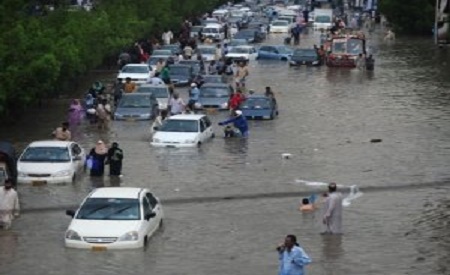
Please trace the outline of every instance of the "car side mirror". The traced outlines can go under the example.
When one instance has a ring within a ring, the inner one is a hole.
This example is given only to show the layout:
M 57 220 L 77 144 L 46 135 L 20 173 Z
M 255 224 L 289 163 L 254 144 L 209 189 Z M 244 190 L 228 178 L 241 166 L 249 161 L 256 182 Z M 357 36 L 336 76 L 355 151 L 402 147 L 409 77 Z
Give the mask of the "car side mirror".
M 73 210 L 66 210 L 66 215 L 71 216 L 73 219 L 75 215 L 75 211 Z
M 154 212 L 152 212 L 145 215 L 145 220 L 147 220 L 147 221 L 156 216 L 156 213 Z

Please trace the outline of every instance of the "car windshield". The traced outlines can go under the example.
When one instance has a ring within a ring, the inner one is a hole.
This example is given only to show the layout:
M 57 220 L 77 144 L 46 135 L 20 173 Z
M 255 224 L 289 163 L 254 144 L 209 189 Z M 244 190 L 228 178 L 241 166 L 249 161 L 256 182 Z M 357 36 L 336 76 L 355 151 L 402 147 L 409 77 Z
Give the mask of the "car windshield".
M 173 53 L 172 52 L 171 50 L 154 50 L 152 54 L 152 55 L 157 56 L 169 56 Z
M 346 43 L 344 42 L 335 42 L 337 41 L 333 42 L 332 51 L 333 53 L 338 54 L 342 54 L 346 53 Z
M 292 53 L 292 50 L 286 47 L 278 47 L 277 49 L 280 54 L 287 54 Z
M 173 75 L 189 75 L 189 68 L 187 67 L 170 67 L 170 74 Z
M 331 17 L 326 15 L 319 15 L 315 17 L 315 22 L 318 23 L 331 23 Z
M 227 98 L 229 97 L 229 93 L 227 89 L 215 88 L 211 88 L 207 87 L 209 88 L 201 88 L 200 93 L 200 97 L 209 98 Z
M 294 56 L 312 57 L 316 57 L 317 55 L 316 51 L 314 49 L 308 50 L 310 49 L 299 49 L 301 50 L 297 50 L 294 52 Z
M 178 51 L 179 50 L 179 46 L 177 45 L 164 45 L 163 47 L 162 45 L 162 50 L 166 50 L 172 52 L 170 53 L 174 53 Z
M 77 214 L 76 219 L 91 220 L 140 220 L 140 205 L 138 199 L 107 198 L 88 198 L 81 207 Z
M 237 22 L 241 20 L 243 18 L 235 16 L 233 18 L 233 16 L 229 18 L 228 21 L 229 22 Z
M 237 35 L 243 36 L 245 37 L 250 36 L 254 36 L 255 31 L 253 30 L 244 30 L 240 31 Z
M 206 27 L 203 29 L 203 33 L 212 33 L 216 34 L 214 33 L 219 33 L 219 29 L 217 28 L 210 28 Z
M 270 109 L 270 99 L 266 98 L 249 98 L 243 103 L 242 108 L 243 109 Z
M 354 55 L 362 54 L 363 52 L 363 41 L 359 39 L 350 39 L 347 41 L 347 45 L 348 53 Z
M 294 20 L 292 18 L 288 17 L 279 17 L 278 19 L 282 21 L 292 22 Z
M 156 98 L 168 98 L 168 91 L 166 87 L 164 87 L 142 87 L 142 86 L 138 88 L 136 92 L 139 93 L 150 93 Z
M 151 97 L 150 93 L 149 95 L 129 95 L 122 97 L 122 98 L 119 103 L 119 107 L 124 108 L 150 108 Z
M 165 132 L 199 132 L 198 125 L 198 121 L 196 120 L 186 120 L 168 119 L 170 120 L 165 120 L 163 124 L 158 131 Z
M 271 24 L 274 26 L 288 26 L 289 23 L 286 21 L 276 21 Z
M 148 62 L 149 65 L 156 65 L 157 63 L 160 59 L 159 57 L 152 57 L 154 58 L 150 58 Z
M 213 48 L 198 48 L 198 52 L 202 54 L 215 54 L 216 49 L 212 47 Z
M 232 48 L 229 52 L 230 53 L 247 54 L 250 53 L 250 48 L 234 47 L 236 48 Z
M 205 76 L 203 80 L 204 80 L 205 83 L 223 83 L 222 77 L 220 76 Z
M 191 28 L 191 32 L 193 32 L 197 33 L 204 28 L 201 26 L 194 26 Z
M 69 153 L 68 148 L 62 147 L 28 147 L 20 159 L 21 162 L 70 162 L 70 157 Z
M 120 71 L 123 73 L 149 73 L 149 68 L 146 66 L 124 66 L 122 70 Z

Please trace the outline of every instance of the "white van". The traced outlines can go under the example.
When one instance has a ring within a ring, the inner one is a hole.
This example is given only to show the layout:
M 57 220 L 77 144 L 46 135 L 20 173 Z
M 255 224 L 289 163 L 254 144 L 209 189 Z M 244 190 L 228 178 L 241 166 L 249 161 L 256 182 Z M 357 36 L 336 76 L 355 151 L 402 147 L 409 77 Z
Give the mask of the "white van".
M 210 37 L 217 41 L 223 40 L 225 37 L 225 32 L 223 26 L 219 24 L 209 24 L 205 26 L 202 31 L 202 35 L 205 37 Z
M 216 10 L 212 13 L 212 17 L 217 18 L 220 20 L 225 19 L 227 19 L 229 16 L 229 11 L 227 10 Z
M 314 9 L 314 22 L 313 24 L 314 30 L 318 30 L 322 29 L 327 30 L 331 29 L 333 24 L 333 10 L 331 9 Z

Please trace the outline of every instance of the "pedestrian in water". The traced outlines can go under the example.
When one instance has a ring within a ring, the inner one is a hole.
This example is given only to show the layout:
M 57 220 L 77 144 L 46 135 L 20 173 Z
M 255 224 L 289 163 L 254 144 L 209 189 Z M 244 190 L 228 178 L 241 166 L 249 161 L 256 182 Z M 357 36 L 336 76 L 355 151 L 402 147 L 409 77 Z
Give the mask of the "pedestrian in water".
M 89 166 L 89 163 L 88 165 L 90 169 L 90 176 L 103 176 L 104 174 L 104 170 L 106 158 L 108 157 L 108 150 L 106 146 L 102 140 L 99 140 L 96 144 L 94 148 L 92 148 L 87 159 L 91 162 Z
M 6 179 L 4 183 L 4 187 L 0 191 L 0 224 L 3 228 L 3 229 L 7 230 L 11 227 L 12 221 L 14 218 L 19 216 L 20 209 L 19 200 L 17 192 L 13 188 L 13 184 L 10 179 Z
M 224 126 L 228 124 L 233 123 L 234 127 L 238 129 L 242 137 L 247 138 L 248 136 L 248 124 L 246 118 L 242 115 L 242 111 L 238 110 L 234 110 L 236 111 L 233 111 L 233 116 L 227 120 L 217 123 L 221 126 Z
M 374 66 L 375 60 L 374 60 L 372 55 L 369 55 L 366 59 L 365 63 L 366 65 L 366 70 L 368 71 L 372 71 L 374 70 Z
M 122 166 L 123 154 L 123 150 L 119 148 L 119 144 L 117 142 L 113 142 L 111 147 L 108 151 L 107 163 L 109 164 L 110 171 L 109 175 L 112 176 L 121 176 Z
M 98 129 L 102 130 L 106 130 L 109 129 L 109 122 L 111 118 L 111 107 L 106 99 L 103 99 L 100 104 L 99 103 L 96 110 L 98 125 Z
M 323 218 L 323 224 L 326 226 L 322 233 L 325 234 L 342 234 L 342 206 L 343 196 L 341 192 L 337 192 L 337 187 L 336 183 L 330 183 L 328 187 L 329 193 L 328 197 L 325 200 L 325 204 Z
M 81 124 L 81 121 L 83 117 L 83 113 L 84 111 L 79 99 L 73 99 L 69 108 L 69 117 L 70 125 L 77 125 Z
M 279 275 L 305 275 L 304 267 L 312 261 L 301 246 L 297 243 L 297 239 L 295 235 L 287 235 L 283 243 L 277 247 L 277 251 L 279 254 Z
M 71 139 L 71 133 L 69 130 L 69 123 L 67 122 L 63 122 L 60 127 L 56 128 L 57 129 L 53 131 L 52 134 L 56 140 L 65 141 L 70 141 Z
M 165 110 L 161 110 L 159 116 L 156 117 L 151 127 L 151 132 L 152 134 L 160 128 L 168 116 L 168 111 L 164 109 Z
M 191 85 L 191 89 L 189 94 L 189 98 L 188 105 L 187 105 L 190 110 L 194 110 L 195 106 L 199 99 L 200 91 L 198 88 L 196 83 L 192 83 Z

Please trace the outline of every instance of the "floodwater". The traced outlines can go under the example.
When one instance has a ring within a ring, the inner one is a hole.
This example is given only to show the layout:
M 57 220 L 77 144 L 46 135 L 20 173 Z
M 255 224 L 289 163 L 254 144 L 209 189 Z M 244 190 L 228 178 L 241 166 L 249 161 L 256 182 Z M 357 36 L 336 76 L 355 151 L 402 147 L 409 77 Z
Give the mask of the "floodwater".
M 355 70 L 320 68 L 290 68 L 281 61 L 258 61 L 252 63 L 248 87 L 262 93 L 265 86 L 271 86 L 276 93 L 281 115 L 273 121 L 251 121 L 249 140 L 225 140 L 221 138 L 221 127 L 216 127 L 217 138 L 198 149 L 156 149 L 149 146 L 149 122 L 113 122 L 110 132 L 100 132 L 93 126 L 82 124 L 73 131 L 76 140 L 88 151 L 100 137 L 110 143 L 116 140 L 125 151 L 124 176 L 121 182 L 111 182 L 108 177 L 97 181 L 82 176 L 75 184 L 38 187 L 20 186 L 21 203 L 24 210 L 10 232 L 0 232 L 0 274 L 219 274 L 276 274 L 278 265 L 275 247 L 288 234 L 296 234 L 313 261 L 307 268 L 308 274 L 340 275 L 383 274 L 450 274 L 450 204 L 449 193 L 450 134 L 449 51 L 436 48 L 426 39 L 401 38 L 387 46 L 376 34 L 370 41 L 376 60 L 376 70 L 372 73 Z M 63 237 L 70 220 L 63 211 L 78 204 L 94 186 L 119 185 L 149 187 L 165 204 L 165 227 L 153 237 L 146 251 L 91 252 L 64 248 Z M 356 185 L 365 193 L 344 210 L 344 236 L 322 236 L 318 233 L 317 216 L 298 213 L 297 208 L 301 194 L 325 191 L 323 186 L 307 186 L 304 182 L 336 182 L 345 186 Z M 0 129 L 0 138 L 13 140 L 19 149 L 34 140 L 45 139 L 64 118 L 68 100 L 61 99 L 48 104 L 46 110 L 33 110 L 29 117 L 13 127 Z M 303 47 L 318 43 L 318 37 L 310 33 L 302 42 Z M 271 36 L 265 43 L 280 44 L 283 36 Z M 227 115 L 212 115 L 215 123 Z M 282 159 L 282 153 L 292 153 L 292 158 Z M 382 139 L 381 143 L 370 143 L 373 138 Z M 97 76 L 114 79 L 114 74 Z

